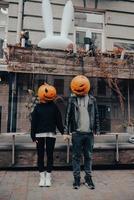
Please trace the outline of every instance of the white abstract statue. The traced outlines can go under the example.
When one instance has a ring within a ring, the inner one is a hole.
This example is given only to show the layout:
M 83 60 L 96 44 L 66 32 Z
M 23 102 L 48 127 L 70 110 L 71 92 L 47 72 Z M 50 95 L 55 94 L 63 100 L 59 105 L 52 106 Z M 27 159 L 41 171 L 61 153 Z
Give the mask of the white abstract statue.
M 49 49 L 58 49 L 62 50 L 66 49 L 69 45 L 73 45 L 73 43 L 68 37 L 68 33 L 74 17 L 74 12 L 73 5 L 71 1 L 72 0 L 68 0 L 64 8 L 63 13 L 61 25 L 61 30 L 60 35 L 54 35 L 53 30 L 53 18 L 51 5 L 49 1 L 50 0 L 43 0 L 42 5 L 42 7 L 43 23 L 46 35 L 46 38 L 43 38 L 38 44 L 39 47 Z

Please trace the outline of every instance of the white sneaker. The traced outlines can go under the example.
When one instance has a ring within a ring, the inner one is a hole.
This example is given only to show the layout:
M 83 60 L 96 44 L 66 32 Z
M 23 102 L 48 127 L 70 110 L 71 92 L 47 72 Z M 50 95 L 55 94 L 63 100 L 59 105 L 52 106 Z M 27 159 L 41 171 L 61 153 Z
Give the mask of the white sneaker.
M 45 172 L 41 172 L 40 175 L 40 179 L 39 186 L 41 187 L 45 186 Z
M 50 187 L 52 185 L 51 178 L 52 180 L 51 176 L 51 173 L 46 172 L 46 182 L 45 186 L 48 187 Z

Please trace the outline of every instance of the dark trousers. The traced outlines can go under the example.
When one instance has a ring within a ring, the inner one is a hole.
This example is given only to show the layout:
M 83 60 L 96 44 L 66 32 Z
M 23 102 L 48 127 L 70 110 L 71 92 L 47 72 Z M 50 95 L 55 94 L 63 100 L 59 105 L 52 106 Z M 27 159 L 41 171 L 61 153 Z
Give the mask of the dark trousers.
M 72 157 L 73 173 L 74 177 L 80 177 L 80 163 L 81 155 L 83 152 L 84 160 L 84 169 L 86 176 L 90 176 L 91 175 L 92 167 L 92 157 L 94 141 L 94 137 L 92 133 L 75 133 L 73 134 L 72 135 Z
M 41 172 L 45 171 L 44 162 L 44 156 L 45 152 L 44 147 L 46 144 L 46 152 L 47 160 L 46 171 L 50 173 L 52 171 L 53 167 L 53 155 L 55 144 L 56 138 L 47 137 L 45 138 L 41 137 L 43 138 L 36 138 L 38 142 L 37 145 L 37 160 L 38 168 L 39 172 Z

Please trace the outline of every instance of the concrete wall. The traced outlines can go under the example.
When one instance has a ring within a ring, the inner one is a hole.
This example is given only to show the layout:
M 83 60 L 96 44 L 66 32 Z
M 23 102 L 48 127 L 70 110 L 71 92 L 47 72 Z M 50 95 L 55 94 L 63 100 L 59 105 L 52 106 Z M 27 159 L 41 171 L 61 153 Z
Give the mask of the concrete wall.
M 115 143 L 109 143 L 109 145 L 106 141 L 105 144 L 97 143 L 95 143 L 93 155 L 93 166 L 97 166 L 101 165 L 102 166 L 109 165 L 118 166 L 118 164 L 130 165 L 134 164 L 134 149 L 132 145 L 132 144 L 125 143 L 121 143 L 121 147 L 119 149 L 119 161 L 117 164 L 116 160 L 115 147 Z M 11 149 L 11 145 L 0 145 L 0 168 L 9 167 L 37 167 L 37 155 L 36 151 L 35 144 L 29 144 L 16 144 L 15 159 L 15 165 L 11 166 L 12 160 Z M 67 163 L 66 145 L 67 144 L 63 143 L 59 145 L 56 144 L 55 150 L 54 153 L 54 167 L 63 167 L 68 166 L 72 167 L 72 161 L 71 163 L 72 157 L 72 149 L 70 146 L 70 152 L 69 163 Z M 81 165 L 83 165 L 83 162 L 81 157 Z M 46 164 L 46 156 L 44 159 Z

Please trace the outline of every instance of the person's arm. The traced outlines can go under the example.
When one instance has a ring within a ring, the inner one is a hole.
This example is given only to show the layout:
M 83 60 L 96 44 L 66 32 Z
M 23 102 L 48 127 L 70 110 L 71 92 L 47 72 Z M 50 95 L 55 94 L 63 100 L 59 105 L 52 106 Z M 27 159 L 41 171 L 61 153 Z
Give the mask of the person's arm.
M 55 110 L 56 114 L 56 125 L 58 129 L 63 136 L 64 133 L 64 128 L 62 118 L 61 113 L 59 109 L 55 103 L 55 107 L 56 111 Z
M 34 143 L 36 140 L 36 135 L 35 137 L 36 132 L 37 120 L 38 120 L 37 111 L 36 106 L 31 114 L 31 138 Z
M 71 107 L 72 99 L 70 96 L 69 98 L 66 111 L 65 118 L 64 130 L 65 134 L 69 134 L 69 129 L 71 117 Z

